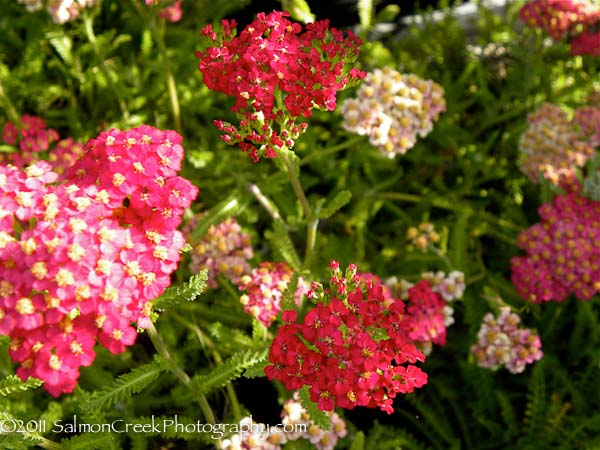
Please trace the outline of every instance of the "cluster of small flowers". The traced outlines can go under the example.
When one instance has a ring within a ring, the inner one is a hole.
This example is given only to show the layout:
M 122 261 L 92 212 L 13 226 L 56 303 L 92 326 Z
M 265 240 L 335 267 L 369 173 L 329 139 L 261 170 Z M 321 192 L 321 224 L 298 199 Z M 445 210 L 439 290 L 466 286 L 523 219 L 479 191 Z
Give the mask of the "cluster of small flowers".
M 386 66 L 383 70 L 377 69 L 366 76 L 357 93 L 357 97 L 345 100 L 341 109 L 344 119 L 343 128 L 360 135 L 368 135 L 370 143 L 378 148 L 385 157 L 393 158 L 399 154 L 404 154 L 415 145 L 418 136 L 424 137 L 433 129 L 433 123 L 446 108 L 443 88 L 430 80 L 424 80 L 413 74 L 402 74 Z
M 240 226 L 236 219 L 231 217 L 216 225 L 211 225 L 206 234 L 200 241 L 192 244 L 191 262 L 189 268 L 192 273 L 197 273 L 204 269 L 208 269 L 208 284 L 212 289 L 217 287 L 217 276 L 221 274 L 227 277 L 233 284 L 239 284 L 241 276 L 250 273 L 251 268 L 248 262 L 253 256 L 250 235 L 242 231 Z M 184 229 L 184 234 L 190 236 L 197 225 L 199 219 L 196 215 Z
M 546 102 L 538 110 L 528 115 L 529 127 L 521 137 L 518 149 L 522 152 L 521 169 L 534 182 L 538 181 L 539 174 L 554 184 L 559 185 L 568 180 L 574 178 L 576 169 L 583 166 L 587 160 L 593 156 L 594 152 L 593 148 L 582 133 L 576 129 L 573 122 L 569 120 L 566 113 L 558 106 Z
M 594 106 L 584 106 L 576 109 L 575 114 L 573 119 L 573 123 L 579 126 L 583 134 L 588 140 L 591 146 L 596 147 L 600 147 L 600 107 Z
M 336 93 L 365 76 L 357 69 L 347 70 L 346 65 L 356 59 L 361 42 L 352 32 L 344 33 L 333 28 L 329 29 L 327 20 L 307 24 L 304 32 L 301 25 L 288 20 L 289 13 L 274 11 L 268 14 L 262 13 L 236 37 L 236 22 L 224 20 L 222 24 L 223 35 L 218 37 L 210 24 L 205 27 L 202 34 L 210 40 L 210 46 L 195 55 L 200 59 L 199 68 L 203 75 L 204 84 L 209 88 L 235 97 L 236 101 L 232 109 L 241 119 L 239 128 L 221 121 L 215 121 L 215 125 L 223 132 L 222 139 L 229 144 L 237 144 L 256 162 L 262 157 L 275 157 L 279 149 L 292 147 L 295 139 L 306 127 L 306 123 L 299 123 L 301 117 L 310 117 L 314 107 L 333 111 L 336 106 Z
M 60 179 L 47 162 L 39 161 L 22 171 L 13 166 L 0 166 L 0 303 L 0 333 L 11 337 L 9 354 L 20 366 L 16 373 L 23 379 L 32 376 L 45 380 L 44 388 L 54 396 L 74 390 L 81 366 L 89 366 L 96 356 L 93 350 L 96 340 L 113 353 L 119 353 L 134 342 L 137 335 L 133 323 L 142 328 L 148 326 L 151 309 L 150 300 L 161 294 L 170 283 L 170 275 L 175 269 L 185 240 L 177 229 L 183 213 L 197 193 L 197 189 L 186 180 L 177 176 L 183 155 L 179 134 L 143 126 L 127 131 L 111 130 L 88 142 L 84 156 Z
M 501 307 L 499 316 L 495 319 L 492 313 L 487 313 L 478 333 L 478 342 L 472 346 L 471 351 L 476 357 L 478 366 L 495 370 L 503 366 L 507 368 L 511 373 L 515 374 L 523 372 L 526 365 L 542 358 L 541 341 L 538 335 L 534 333 L 531 329 L 519 328 L 520 318 L 517 314 L 511 312 L 509 307 Z
M 160 6 L 163 8 L 158 12 L 158 16 L 170 22 L 175 23 L 181 20 L 183 12 L 181 6 L 182 0 L 175 0 L 172 4 L 166 5 L 164 0 L 145 0 L 146 6 Z
M 282 302 L 285 292 L 293 277 L 293 270 L 285 263 L 263 262 L 249 274 L 241 277 L 239 283 L 239 290 L 248 292 L 239 298 L 244 307 L 245 312 L 250 314 L 267 327 L 275 320 L 282 308 Z M 308 292 L 308 284 L 300 277 L 298 277 L 297 286 L 294 296 L 295 305 L 301 305 L 302 297 Z
M 427 356 L 431 353 L 433 344 L 444 345 L 446 340 L 446 328 L 454 323 L 453 313 L 454 309 L 447 304 L 456 299 L 461 298 L 465 288 L 463 273 L 454 270 L 446 279 L 443 272 L 434 273 L 430 272 L 422 274 L 422 279 L 416 285 L 404 279 L 398 280 L 394 277 L 386 281 L 392 292 L 400 298 L 404 299 L 407 305 L 406 318 L 411 328 L 410 336 L 421 351 Z
M 93 6 L 97 0 L 48 0 L 44 2 L 41 0 L 18 0 L 18 2 L 25 5 L 28 11 L 32 12 L 43 9 L 44 3 L 46 4 L 46 8 L 55 23 L 63 24 L 69 21 L 75 20 L 79 15 L 80 11 L 84 8 Z
M 600 23 L 600 8 L 587 0 L 533 0 L 524 5 L 520 11 L 520 17 L 528 26 L 541 28 L 555 41 L 566 37 L 570 42 L 572 55 L 578 55 L 587 54 L 600 57 L 600 31 L 597 27 Z
M 11 153 L 0 153 L 0 164 L 12 164 L 20 168 L 42 159 L 43 154 L 48 154 L 47 158 L 52 166 L 52 170 L 60 174 L 73 165 L 83 152 L 83 145 L 71 138 L 64 139 L 59 141 L 59 136 L 56 130 L 47 127 L 43 119 L 24 114 L 21 118 L 21 124 L 18 128 L 13 122 L 9 122 L 3 127 L 2 139 L 4 143 L 11 145 L 18 145 L 19 150 Z
M 440 236 L 435 230 L 433 224 L 424 222 L 415 227 L 410 227 L 407 231 L 407 240 L 419 250 L 424 252 L 428 247 L 433 246 L 440 240 Z
M 399 299 L 387 298 L 382 285 L 375 281 L 366 281 L 358 275 L 356 265 L 350 265 L 343 276 L 337 261 L 330 262 L 331 280 L 330 286 L 326 291 L 320 283 L 313 282 L 307 296 L 318 304 L 306 314 L 301 324 L 296 322 L 297 312 L 289 310 L 283 313 L 284 324 L 278 329 L 269 354 L 270 365 L 264 370 L 270 380 L 277 379 L 292 391 L 305 385 L 309 386 L 311 400 L 317 403 L 321 410 L 332 411 L 335 406 L 350 409 L 360 406 L 372 408 L 378 407 L 389 413 L 393 412 L 392 402 L 398 393 L 409 393 L 427 383 L 427 375 L 414 364 L 425 359 L 409 337 L 410 325 L 404 316 L 404 303 Z
M 519 234 L 517 241 L 518 245 L 527 252 L 527 256 L 511 258 L 512 281 L 520 295 L 532 302 L 537 303 L 554 300 L 562 301 L 572 292 L 580 300 L 588 300 L 596 293 L 600 291 L 600 231 L 600 203 L 583 197 L 576 192 L 558 196 L 550 203 L 543 204 L 538 210 L 542 221 Z
M 295 391 L 293 399 L 289 399 L 284 403 L 282 413 L 282 424 L 278 427 L 267 427 L 267 425 L 254 423 L 251 417 L 245 417 L 240 422 L 240 429 L 249 431 L 242 431 L 223 441 L 221 448 L 223 450 L 281 450 L 283 444 L 300 439 L 308 440 L 318 450 L 332 450 L 340 438 L 346 437 L 347 431 L 345 422 L 335 411 L 329 415 L 330 419 L 329 431 L 325 431 L 315 424 L 299 401 L 299 395 Z

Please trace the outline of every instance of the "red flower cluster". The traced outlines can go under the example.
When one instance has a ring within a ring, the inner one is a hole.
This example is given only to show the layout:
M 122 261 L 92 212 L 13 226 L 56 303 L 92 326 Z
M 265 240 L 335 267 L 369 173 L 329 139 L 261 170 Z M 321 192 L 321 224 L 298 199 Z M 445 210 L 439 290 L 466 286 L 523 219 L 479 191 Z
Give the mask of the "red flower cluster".
M 2 138 L 3 142 L 10 145 L 18 145 L 20 151 L 9 153 L 0 153 L 0 164 L 11 164 L 22 168 L 29 164 L 40 160 L 48 152 L 47 156 L 55 172 L 62 173 L 75 163 L 83 152 L 83 145 L 70 138 L 59 140 L 59 136 L 56 130 L 47 127 L 43 119 L 24 114 L 21 118 L 21 126 L 17 127 L 14 123 L 8 122 L 3 129 Z M 50 147 L 55 144 L 53 149 Z
M 161 294 L 170 283 L 170 274 L 175 270 L 184 241 L 178 227 L 183 211 L 197 194 L 197 189 L 186 180 L 177 176 L 183 154 L 179 134 L 144 126 L 128 131 L 111 130 L 88 142 L 84 156 L 60 180 L 46 162 L 38 162 L 22 171 L 13 166 L 0 166 L 0 333 L 11 337 L 10 357 L 21 365 L 16 372 L 23 380 L 32 375 L 45 381 L 44 388 L 53 395 L 73 391 L 78 378 L 80 366 L 89 366 L 95 358 L 93 348 L 97 339 L 113 353 L 119 353 L 134 342 L 137 335 L 132 323 L 143 329 L 149 324 L 150 300 Z
M 571 53 L 575 55 L 588 54 L 595 56 L 600 56 L 600 31 L 598 27 L 600 23 L 600 8 L 586 0 L 533 0 L 525 5 L 520 11 L 520 18 L 531 27 L 539 27 L 545 30 L 552 39 L 557 40 L 567 37 L 571 44 Z
M 310 386 L 311 399 L 317 403 L 320 409 L 330 412 L 336 405 L 351 410 L 357 406 L 377 407 L 389 413 L 393 412 L 392 402 L 398 393 L 408 393 L 427 383 L 427 375 L 413 363 L 424 360 L 424 355 L 416 349 L 408 335 L 410 330 L 404 318 L 404 304 L 400 299 L 386 298 L 383 287 L 372 281 L 364 281 L 356 272 L 356 266 L 351 265 L 343 278 L 337 262 L 333 261 L 330 265 L 332 273 L 330 289 L 324 290 L 318 283 L 314 283 L 308 297 L 320 302 L 306 314 L 301 323 L 296 323 L 297 315 L 296 311 L 286 311 L 283 316 L 285 324 L 280 327 L 272 345 L 269 357 L 271 365 L 264 368 L 268 378 L 280 380 L 289 390 L 298 389 L 305 385 Z
M 511 259 L 512 281 L 521 296 L 535 303 L 553 300 L 562 301 L 572 292 L 580 300 L 588 300 L 596 293 L 600 291 L 600 202 L 589 200 L 573 192 L 555 198 L 552 203 L 543 204 L 538 210 L 543 221 L 522 232 L 517 239 L 518 245 L 527 252 L 527 256 Z
M 195 55 L 200 59 L 199 68 L 203 75 L 204 82 L 209 88 L 235 97 L 236 101 L 232 109 L 241 119 L 239 128 L 221 121 L 215 121 L 215 125 L 223 132 L 222 139 L 229 144 L 238 144 L 256 163 L 262 156 L 275 157 L 278 149 L 293 146 L 293 141 L 306 128 L 306 124 L 296 122 L 301 117 L 309 117 L 315 107 L 332 111 L 336 106 L 336 92 L 364 76 L 358 69 L 346 70 L 346 64 L 356 59 L 361 42 L 352 32 L 344 33 L 334 28 L 329 29 L 327 20 L 307 24 L 304 33 L 301 26 L 288 20 L 289 13 L 274 11 L 268 14 L 262 13 L 236 37 L 236 22 L 223 20 L 223 36 L 217 36 L 210 24 L 205 27 L 203 33 L 211 42 L 211 46 Z

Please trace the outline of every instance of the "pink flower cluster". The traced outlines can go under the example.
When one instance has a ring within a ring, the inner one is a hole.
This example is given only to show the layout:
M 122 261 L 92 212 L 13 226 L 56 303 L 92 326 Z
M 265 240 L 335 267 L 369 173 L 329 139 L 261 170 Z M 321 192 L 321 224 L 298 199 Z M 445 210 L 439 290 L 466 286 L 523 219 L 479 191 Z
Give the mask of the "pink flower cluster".
M 529 127 L 520 138 L 519 149 L 522 153 L 521 168 L 533 182 L 537 182 L 540 175 L 554 184 L 559 185 L 566 181 L 574 179 L 577 168 L 583 167 L 587 160 L 593 156 L 594 150 L 583 134 L 577 130 L 573 122 L 569 120 L 565 112 L 559 106 L 548 103 L 544 103 L 537 111 L 528 115 Z
M 248 262 L 253 256 L 253 251 L 249 234 L 243 232 L 239 224 L 235 218 L 229 218 L 217 225 L 211 225 L 206 234 L 197 243 L 192 243 L 193 247 L 191 256 L 190 271 L 195 274 L 204 269 L 208 269 L 208 284 L 212 289 L 217 287 L 217 277 L 220 273 L 230 279 L 232 283 L 239 284 L 241 276 L 250 273 L 251 269 Z M 196 216 L 183 232 L 189 235 L 194 229 L 198 221 Z
M 573 292 L 578 299 L 588 300 L 600 290 L 600 202 L 590 200 L 579 195 L 575 191 L 554 198 L 553 202 L 542 205 L 538 210 L 542 221 L 519 234 L 517 240 L 518 246 L 528 252 L 526 256 L 511 259 L 512 281 L 520 295 L 532 302 L 537 303 L 554 300 L 560 302 Z
M 239 298 L 244 307 L 245 312 L 250 314 L 267 327 L 274 321 L 281 310 L 283 295 L 292 279 L 294 270 L 285 263 L 263 262 L 248 275 L 242 276 L 239 282 L 239 286 L 240 291 L 247 291 Z M 297 305 L 301 305 L 302 297 L 308 292 L 308 284 L 299 276 L 294 299 Z
M 84 8 L 93 6 L 96 1 L 94 0 L 47 0 L 47 2 L 42 2 L 41 0 L 18 0 L 18 2 L 25 5 L 28 11 L 32 12 L 33 11 L 41 10 L 46 3 L 46 8 L 55 23 L 63 24 L 69 21 L 75 20 L 79 15 L 80 11 Z
M 347 435 L 346 423 L 336 412 L 330 413 L 330 424 L 329 431 L 325 431 L 315 424 L 300 403 L 297 391 L 293 398 L 286 401 L 283 406 L 282 417 L 282 423 L 277 427 L 269 427 L 264 424 L 253 422 L 251 417 L 246 417 L 241 420 L 240 427 L 241 432 L 235 434 L 228 439 L 224 440 L 221 449 L 226 450 L 281 450 L 283 444 L 300 439 L 308 440 L 318 450 L 332 450 L 336 445 L 339 439 Z
M 196 55 L 200 60 L 199 66 L 205 84 L 209 88 L 235 97 L 236 101 L 232 109 L 241 119 L 239 127 L 219 120 L 214 122 L 218 129 L 223 132 L 222 139 L 229 144 L 236 144 L 256 162 L 262 157 L 272 158 L 284 147 L 291 148 L 299 135 L 306 127 L 306 123 L 300 123 L 299 119 L 311 116 L 313 107 L 333 111 L 336 107 L 336 92 L 365 76 L 357 68 L 347 71 L 346 65 L 356 59 L 361 42 L 352 32 L 344 33 L 334 28 L 330 28 L 327 20 L 307 24 L 304 32 L 300 24 L 288 20 L 289 13 L 274 11 L 268 14 L 259 13 L 254 21 L 236 37 L 236 22 L 224 20 L 222 24 L 223 34 L 218 37 L 210 24 L 204 28 L 203 33 L 210 41 L 210 46 Z
M 172 23 L 180 22 L 183 12 L 181 5 L 183 0 L 176 0 L 173 2 L 162 0 L 145 0 L 146 6 L 159 6 L 163 8 L 158 12 L 158 16 Z M 167 3 L 173 3 L 171 4 L 165 4 Z
M 576 109 L 575 114 L 573 119 L 573 123 L 579 126 L 584 136 L 588 139 L 591 146 L 596 147 L 600 147 L 600 107 L 596 106 L 584 106 Z
M 366 281 L 358 275 L 356 266 L 350 265 L 344 277 L 338 263 L 333 260 L 330 264 L 331 276 L 330 288 L 326 290 L 318 283 L 314 282 L 307 296 L 317 303 L 298 324 L 296 311 L 284 311 L 283 318 L 286 323 L 278 329 L 269 354 L 270 365 L 265 368 L 265 372 L 270 380 L 276 379 L 284 384 L 288 390 L 298 389 L 305 385 L 309 386 L 311 398 L 321 410 L 330 411 L 336 406 L 349 409 L 361 406 L 373 408 L 377 407 L 389 413 L 393 412 L 392 402 L 398 393 L 408 393 L 427 383 L 427 375 L 414 364 L 418 361 L 424 361 L 424 355 L 417 349 L 409 336 L 411 329 L 404 317 L 405 307 L 401 300 L 387 297 L 385 288 L 376 280 Z
M 343 128 L 360 135 L 368 135 L 370 143 L 378 148 L 383 155 L 389 158 L 405 153 L 416 144 L 417 136 L 425 137 L 432 130 L 433 123 L 446 108 L 443 88 L 430 80 L 424 80 L 413 74 L 402 74 L 388 67 L 386 67 L 367 74 L 357 93 L 357 97 L 345 100 L 341 109 L 344 119 Z
M 524 371 L 526 364 L 530 364 L 542 358 L 541 341 L 538 335 L 529 329 L 519 328 L 520 318 L 517 314 L 511 312 L 509 307 L 502 307 L 497 319 L 490 313 L 486 314 L 478 334 L 478 342 L 472 346 L 471 351 L 476 357 L 478 366 L 495 370 L 501 367 L 506 367 L 511 373 L 516 374 Z
M 600 56 L 600 8 L 588 0 L 532 0 L 520 9 L 521 20 L 525 22 L 528 26 L 541 28 L 555 41 L 566 37 L 570 41 L 572 55 L 578 55 L 587 54 L 595 56 Z
M 81 366 L 89 366 L 96 357 L 93 348 L 97 340 L 112 353 L 119 353 L 134 342 L 137 334 L 133 324 L 142 329 L 149 324 L 150 300 L 160 295 L 170 283 L 170 275 L 176 268 L 185 239 L 177 229 L 184 211 L 197 194 L 197 189 L 186 180 L 177 176 L 183 154 L 178 133 L 142 126 L 128 131 L 111 130 L 88 142 L 83 156 L 61 179 L 44 160 L 31 165 L 22 171 L 13 166 L 0 166 L 0 333 L 11 337 L 10 357 L 21 365 L 16 372 L 23 379 L 32 376 L 44 380 L 44 388 L 54 396 L 74 390 Z
M 3 142 L 10 145 L 18 145 L 19 150 L 11 153 L 0 153 L 0 164 L 12 164 L 21 168 L 45 158 L 49 160 L 53 171 L 60 174 L 73 165 L 83 152 L 83 145 L 70 138 L 59 140 L 58 131 L 47 127 L 43 119 L 24 114 L 21 118 L 21 124 L 18 128 L 14 123 L 8 122 L 3 129 L 2 136 Z

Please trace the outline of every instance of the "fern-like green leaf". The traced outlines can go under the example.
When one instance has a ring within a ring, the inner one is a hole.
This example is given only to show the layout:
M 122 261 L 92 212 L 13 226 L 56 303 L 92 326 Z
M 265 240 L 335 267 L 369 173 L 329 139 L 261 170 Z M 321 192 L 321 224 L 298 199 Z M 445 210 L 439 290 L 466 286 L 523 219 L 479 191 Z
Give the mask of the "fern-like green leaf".
M 350 191 L 346 190 L 342 190 L 336 194 L 336 195 L 323 210 L 319 213 L 319 217 L 323 219 L 327 219 L 333 215 L 344 206 L 350 202 L 352 196 Z
M 429 428 L 442 438 L 448 444 L 453 444 L 458 440 L 454 433 L 449 423 L 445 418 L 440 416 L 435 410 L 428 405 L 420 398 L 415 395 L 408 395 L 405 397 L 407 401 L 413 405 L 428 424 Z
M 302 405 L 310 417 L 311 421 L 320 428 L 325 431 L 327 431 L 330 429 L 331 423 L 329 416 L 323 411 L 318 408 L 318 405 L 311 400 L 308 386 L 305 385 L 299 392 L 300 401 Z
M 169 363 L 156 355 L 153 362 L 136 368 L 129 372 L 118 377 L 112 385 L 91 394 L 81 405 L 81 410 L 98 410 L 114 404 L 119 401 L 123 401 L 132 395 L 138 393 L 156 380 L 161 372 L 169 369 Z
M 545 365 L 543 359 L 533 366 L 533 372 L 528 385 L 527 403 L 525 411 L 525 422 L 527 425 L 528 434 L 532 435 L 539 431 L 546 418 L 546 411 L 547 405 L 546 390 Z
M 301 264 L 300 260 L 293 243 L 286 228 L 285 223 L 280 220 L 275 220 L 273 226 L 273 231 L 265 231 L 265 236 L 270 242 L 274 252 L 284 261 L 290 265 L 295 270 L 300 270 Z
M 205 394 L 210 391 L 224 386 L 228 383 L 241 376 L 245 369 L 252 367 L 258 362 L 266 358 L 267 349 L 261 350 L 250 350 L 239 352 L 233 355 L 222 364 L 207 374 L 195 376 L 192 381 L 192 388 L 198 394 Z
M 265 376 L 264 369 L 269 363 L 268 357 L 264 357 L 266 358 L 260 360 L 250 367 L 245 370 L 243 374 L 244 378 L 256 378 Z
M 66 450 L 104 450 L 108 448 L 115 448 L 114 437 L 109 433 L 94 433 L 90 432 L 88 433 L 83 433 L 70 438 L 61 442 L 62 448 Z
M 0 381 L 0 396 L 4 397 L 14 392 L 24 391 L 32 388 L 36 388 L 42 385 L 43 381 L 39 379 L 35 378 L 29 378 L 25 381 L 22 381 L 18 376 L 14 375 L 10 375 Z
M 168 287 L 162 295 L 153 300 L 153 305 L 155 309 L 163 310 L 181 303 L 194 301 L 205 289 L 208 274 L 205 269 L 196 275 L 193 275 L 184 285 L 172 286 Z

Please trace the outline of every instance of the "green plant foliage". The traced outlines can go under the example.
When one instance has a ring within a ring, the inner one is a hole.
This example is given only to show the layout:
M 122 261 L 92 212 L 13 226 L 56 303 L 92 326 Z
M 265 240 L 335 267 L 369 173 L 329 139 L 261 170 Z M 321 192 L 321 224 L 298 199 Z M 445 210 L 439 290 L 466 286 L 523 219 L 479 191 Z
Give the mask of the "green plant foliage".
M 28 378 L 25 382 L 15 375 L 10 375 L 0 381 L 0 396 L 6 397 L 7 396 L 14 392 L 22 391 L 27 390 L 32 388 L 36 388 L 42 385 L 44 381 L 34 378 Z
M 206 281 L 209 273 L 205 270 L 198 274 L 191 276 L 189 280 L 183 285 L 172 286 L 166 289 L 164 293 L 153 301 L 153 305 L 155 309 L 162 310 L 170 308 L 183 302 L 191 302 L 197 299 L 200 294 L 206 289 Z

